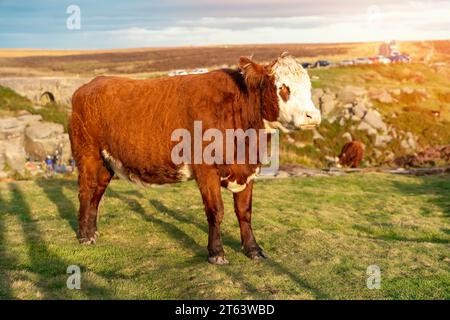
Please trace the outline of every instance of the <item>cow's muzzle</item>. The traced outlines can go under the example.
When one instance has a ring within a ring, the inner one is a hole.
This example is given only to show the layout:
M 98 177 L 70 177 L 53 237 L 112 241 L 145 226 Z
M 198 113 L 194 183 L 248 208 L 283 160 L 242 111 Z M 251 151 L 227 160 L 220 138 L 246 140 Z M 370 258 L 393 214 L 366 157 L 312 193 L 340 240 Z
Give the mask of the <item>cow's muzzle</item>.
M 295 119 L 297 120 L 294 124 L 296 128 L 305 129 L 311 129 L 315 127 L 320 124 L 321 120 L 321 114 L 319 110 L 317 109 L 313 109 L 315 110 L 310 110 L 306 111 L 300 119 Z

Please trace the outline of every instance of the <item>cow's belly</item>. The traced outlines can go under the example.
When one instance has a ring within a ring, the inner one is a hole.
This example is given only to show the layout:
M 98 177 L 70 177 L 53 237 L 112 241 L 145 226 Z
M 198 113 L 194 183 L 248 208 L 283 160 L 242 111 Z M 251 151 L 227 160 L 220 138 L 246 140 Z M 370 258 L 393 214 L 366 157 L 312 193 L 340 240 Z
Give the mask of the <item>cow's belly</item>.
M 188 180 L 193 176 L 189 166 L 183 166 L 179 168 L 174 168 L 168 165 L 161 165 L 148 168 L 144 170 L 138 170 L 115 158 L 106 150 L 102 150 L 102 156 L 110 168 L 119 178 L 140 185 L 145 186 L 153 184 L 159 184 L 174 183 Z
M 176 169 L 166 166 L 157 167 L 143 172 L 143 173 L 133 170 L 133 168 L 128 167 L 119 160 L 115 158 L 107 151 L 103 149 L 102 154 L 105 161 L 118 177 L 122 179 L 139 185 L 146 186 L 153 184 L 160 184 L 173 183 L 191 180 L 193 176 L 192 166 L 184 164 Z M 244 181 L 239 182 L 235 179 L 231 178 L 232 172 L 229 176 L 221 177 L 221 186 L 234 193 L 242 192 L 247 186 L 260 172 L 260 168 L 256 167 L 254 172 L 246 177 Z

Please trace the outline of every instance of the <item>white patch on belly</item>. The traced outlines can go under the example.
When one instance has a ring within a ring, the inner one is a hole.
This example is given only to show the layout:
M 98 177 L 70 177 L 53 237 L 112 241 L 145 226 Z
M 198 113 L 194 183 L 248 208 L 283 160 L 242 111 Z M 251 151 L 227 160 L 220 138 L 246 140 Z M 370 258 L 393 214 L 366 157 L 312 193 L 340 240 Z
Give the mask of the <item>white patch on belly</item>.
M 144 182 L 137 176 L 133 174 L 132 173 L 128 174 L 123 166 L 122 162 L 112 157 L 113 156 L 107 152 L 109 151 L 103 150 L 102 150 L 101 154 L 106 162 L 108 163 L 110 167 L 119 178 L 139 185 L 144 186 L 148 186 L 149 184 Z
M 110 167 L 119 178 L 126 180 L 130 180 L 124 169 L 123 164 L 118 160 L 113 158 L 111 154 L 109 154 L 107 150 L 102 150 L 101 154 L 106 162 L 108 162 L 108 163 Z
M 181 181 L 186 181 L 192 179 L 193 174 L 192 173 L 192 169 L 190 165 L 184 164 L 179 170 L 178 172 L 180 176 Z

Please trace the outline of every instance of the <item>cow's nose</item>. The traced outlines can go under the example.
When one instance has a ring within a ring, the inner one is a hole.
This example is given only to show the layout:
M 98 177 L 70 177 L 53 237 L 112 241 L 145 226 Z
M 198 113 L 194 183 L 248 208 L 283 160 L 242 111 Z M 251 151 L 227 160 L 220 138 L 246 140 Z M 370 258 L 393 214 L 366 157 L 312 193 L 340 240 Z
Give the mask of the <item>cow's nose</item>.
M 320 124 L 321 120 L 321 115 L 319 110 L 310 110 L 312 111 L 308 111 L 305 113 L 306 119 L 307 120 L 309 124 L 313 124 L 316 125 Z

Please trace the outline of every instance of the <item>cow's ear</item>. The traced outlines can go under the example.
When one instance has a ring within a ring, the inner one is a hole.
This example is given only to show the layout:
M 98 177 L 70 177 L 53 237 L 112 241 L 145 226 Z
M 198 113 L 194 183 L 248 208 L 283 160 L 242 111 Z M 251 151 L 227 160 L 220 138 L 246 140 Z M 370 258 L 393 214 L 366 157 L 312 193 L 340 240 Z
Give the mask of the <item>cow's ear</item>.
M 267 69 L 262 65 L 258 64 L 254 62 L 250 59 L 246 57 L 241 57 L 239 61 L 239 67 L 243 74 L 246 82 L 247 86 L 252 89 L 260 88 L 265 76 L 267 76 Z

